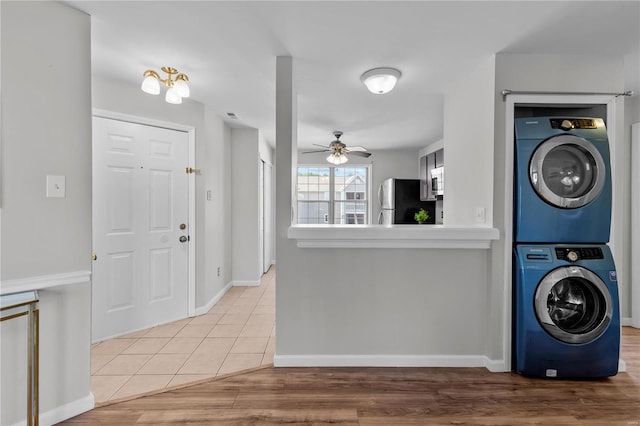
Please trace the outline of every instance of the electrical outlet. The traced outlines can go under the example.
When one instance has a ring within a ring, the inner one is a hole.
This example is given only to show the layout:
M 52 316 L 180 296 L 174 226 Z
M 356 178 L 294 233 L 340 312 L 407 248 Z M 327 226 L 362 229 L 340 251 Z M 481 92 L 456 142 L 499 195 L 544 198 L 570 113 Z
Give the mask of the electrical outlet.
M 476 223 L 485 223 L 486 221 L 486 216 L 485 218 L 486 213 L 485 212 L 485 208 L 481 207 L 477 207 L 476 210 Z
M 220 277 L 221 275 L 221 267 L 218 267 L 217 270 L 217 276 Z

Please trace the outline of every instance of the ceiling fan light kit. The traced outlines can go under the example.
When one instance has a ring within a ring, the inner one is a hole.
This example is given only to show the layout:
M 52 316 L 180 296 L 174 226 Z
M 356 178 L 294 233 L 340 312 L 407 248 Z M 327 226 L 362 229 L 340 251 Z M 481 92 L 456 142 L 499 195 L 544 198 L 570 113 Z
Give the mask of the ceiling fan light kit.
M 343 154 L 337 152 L 333 152 L 335 153 L 330 154 L 326 159 L 329 163 L 337 165 L 343 164 L 347 162 L 348 160 L 347 156 Z
M 167 91 L 165 95 L 165 101 L 172 104 L 182 104 L 182 98 L 186 98 L 190 96 L 190 90 L 187 83 L 189 79 L 187 75 L 183 73 L 179 73 L 177 69 L 165 66 L 160 69 L 168 76 L 163 80 L 156 71 L 150 70 L 144 71 L 143 75 L 144 79 L 141 86 L 142 91 L 149 94 L 156 95 L 160 94 L 160 83 L 164 83 L 167 88 Z M 175 78 L 171 77 L 175 74 Z
M 362 74 L 361 80 L 370 92 L 376 94 L 384 94 L 390 92 L 395 86 L 401 75 L 400 71 L 394 68 L 382 67 L 384 68 L 377 68 L 369 70 Z
M 334 131 L 333 134 L 336 139 L 330 143 L 328 147 L 321 145 L 313 144 L 325 148 L 321 150 L 309 151 L 303 152 L 303 154 L 327 152 L 331 152 L 326 158 L 327 162 L 337 165 L 343 164 L 348 161 L 347 155 L 350 154 L 367 158 L 372 155 L 365 148 L 357 146 L 358 147 L 349 147 L 340 141 L 340 137 L 343 135 L 343 131 Z

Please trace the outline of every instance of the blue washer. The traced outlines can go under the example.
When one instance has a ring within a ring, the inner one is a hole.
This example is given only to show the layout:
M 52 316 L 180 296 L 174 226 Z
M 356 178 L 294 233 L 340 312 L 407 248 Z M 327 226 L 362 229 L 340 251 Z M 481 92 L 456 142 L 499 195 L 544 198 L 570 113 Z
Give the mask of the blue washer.
M 618 370 L 620 339 L 620 322 L 618 289 L 614 262 L 608 245 L 517 245 L 514 249 L 513 364 L 515 371 L 527 376 L 555 378 L 596 378 L 614 376 Z
M 514 242 L 519 243 L 607 243 L 610 237 L 611 211 L 611 179 L 609 145 L 605 125 L 601 118 L 532 117 L 515 119 L 514 231 Z

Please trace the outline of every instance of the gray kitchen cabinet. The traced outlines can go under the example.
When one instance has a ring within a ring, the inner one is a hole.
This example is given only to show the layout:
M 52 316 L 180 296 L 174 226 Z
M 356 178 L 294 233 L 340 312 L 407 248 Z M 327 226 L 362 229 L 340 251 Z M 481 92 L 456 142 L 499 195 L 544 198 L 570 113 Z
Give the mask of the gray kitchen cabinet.
M 440 149 L 420 158 L 420 197 L 422 201 L 432 201 L 442 199 L 444 194 L 444 149 Z

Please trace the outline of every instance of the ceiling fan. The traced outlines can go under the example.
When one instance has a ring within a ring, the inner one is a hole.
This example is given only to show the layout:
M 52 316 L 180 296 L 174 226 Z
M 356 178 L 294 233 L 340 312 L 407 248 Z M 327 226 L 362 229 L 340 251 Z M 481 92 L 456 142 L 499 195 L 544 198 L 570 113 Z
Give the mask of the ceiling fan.
M 333 164 L 342 164 L 348 161 L 347 155 L 354 155 L 367 158 L 372 155 L 365 148 L 358 146 L 349 147 L 339 140 L 343 133 L 342 131 L 334 131 L 333 134 L 336 139 L 330 143 L 328 147 L 322 145 L 314 144 L 315 145 L 325 148 L 321 150 L 307 151 L 302 154 L 324 152 L 331 152 L 327 158 L 327 161 Z

